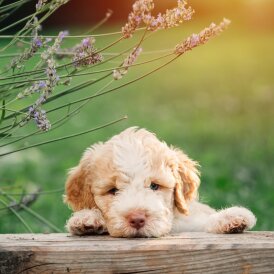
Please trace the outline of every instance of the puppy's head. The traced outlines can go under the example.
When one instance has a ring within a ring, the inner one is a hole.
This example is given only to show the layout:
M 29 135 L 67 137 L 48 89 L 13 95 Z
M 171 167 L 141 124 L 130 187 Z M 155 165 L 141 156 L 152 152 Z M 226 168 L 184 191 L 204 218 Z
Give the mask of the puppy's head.
M 164 142 L 160 142 L 155 135 L 143 129 L 129 128 L 106 142 L 94 145 L 85 152 L 78 166 L 71 170 L 66 185 L 66 201 L 75 212 L 85 208 L 98 208 L 103 214 L 110 235 L 117 237 L 158 237 L 168 233 L 171 229 L 174 211 L 177 210 L 183 214 L 188 214 L 188 202 L 196 197 L 199 180 L 198 171 L 195 162 L 191 160 L 180 150 L 167 146 Z

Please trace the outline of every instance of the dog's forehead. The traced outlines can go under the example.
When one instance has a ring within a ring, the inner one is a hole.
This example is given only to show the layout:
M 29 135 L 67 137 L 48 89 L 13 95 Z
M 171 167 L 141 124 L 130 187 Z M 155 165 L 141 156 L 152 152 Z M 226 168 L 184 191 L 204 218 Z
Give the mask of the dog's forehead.
M 142 176 L 146 177 L 154 169 L 158 170 L 164 165 L 165 159 L 165 155 L 169 149 L 166 144 L 159 141 L 154 134 L 144 130 L 140 130 L 136 131 L 135 129 L 126 131 L 110 140 L 111 145 L 112 143 L 113 159 L 113 163 L 122 173 L 126 174 L 130 177 Z

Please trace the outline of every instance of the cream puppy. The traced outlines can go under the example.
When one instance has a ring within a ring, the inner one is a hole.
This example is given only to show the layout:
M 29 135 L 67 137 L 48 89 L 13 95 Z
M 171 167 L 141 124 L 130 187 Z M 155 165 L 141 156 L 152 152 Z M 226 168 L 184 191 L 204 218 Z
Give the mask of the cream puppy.
M 166 143 L 158 140 L 155 135 L 146 130 L 133 127 L 127 129 L 104 143 L 95 144 L 86 150 L 79 164 L 70 171 L 66 184 L 66 194 L 63 200 L 75 211 L 65 226 L 69 232 L 76 235 L 99 234 L 106 232 L 115 237 L 159 237 L 171 233 L 187 231 L 202 231 L 216 233 L 235 233 L 242 232 L 246 229 L 250 229 L 256 224 L 256 219 L 252 212 L 242 207 L 232 207 L 218 211 L 198 202 L 198 188 L 200 184 L 198 164 L 192 160 L 182 151 L 173 147 L 169 147 Z

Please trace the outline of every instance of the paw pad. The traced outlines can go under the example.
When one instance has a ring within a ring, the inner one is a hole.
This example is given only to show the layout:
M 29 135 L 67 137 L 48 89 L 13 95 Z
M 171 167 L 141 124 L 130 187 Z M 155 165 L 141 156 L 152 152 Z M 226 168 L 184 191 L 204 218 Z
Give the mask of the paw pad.
M 244 223 L 239 223 L 237 224 L 229 225 L 228 229 L 223 233 L 225 233 L 229 234 L 242 233 L 247 227 L 248 226 Z

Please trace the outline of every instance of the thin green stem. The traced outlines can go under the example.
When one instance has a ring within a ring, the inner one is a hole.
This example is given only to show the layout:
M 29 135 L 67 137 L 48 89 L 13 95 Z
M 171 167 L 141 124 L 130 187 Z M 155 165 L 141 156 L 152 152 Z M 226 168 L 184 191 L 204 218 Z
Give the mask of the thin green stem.
M 90 86 L 90 85 L 96 83 L 94 82 L 86 81 L 81 84 L 75 87 L 65 91 L 60 94 L 58 94 L 48 99 L 46 103 L 47 103 L 56 99 L 62 96 L 78 90 L 85 87 Z M 138 44 L 125 50 L 124 52 L 131 50 L 132 48 L 140 46 L 141 42 L 150 37 L 151 35 L 152 37 L 152 33 L 151 33 L 146 37 L 145 38 L 146 31 L 138 43 Z M 15 127 L 21 123 L 22 122 L 20 122 L 16 124 L 12 123 L 14 124 L 11 126 L 10 125 L 0 129 L 3 129 L 8 128 L 6 131 L 8 132 L 11 128 Z M 97 80 L 96 82 L 103 79 L 112 74 L 112 72 L 108 74 Z M 9 115 L 7 118 L 9 119 L 15 116 L 14 113 L 13 115 Z M 114 56 L 110 58 L 109 57 L 109 61 L 111 59 L 117 58 Z M 25 111 L 29 108 L 28 107 L 22 110 L 20 111 Z M 3 137 L 1 139 L 9 137 L 7 135 Z M 124 53 L 122 52 L 118 55 L 122 55 Z M 21 137 L 24 138 L 24 137 L 25 136 Z M 100 62 L 99 64 L 101 64 Z
M 38 20 L 37 25 L 39 25 L 44 21 L 60 7 L 61 6 L 59 6 L 54 9 L 50 10 L 49 8 L 51 4 L 52 3 L 48 3 L 39 11 L 37 11 L 33 14 L 28 17 L 32 19 L 29 20 L 30 23 L 38 14 L 44 13 L 43 12 L 47 11 L 47 12 L 42 18 Z M 8 45 L 7 44 L 4 48 L 0 49 L 0 53 L 1 52 L 5 50 L 15 43 L 15 42 L 19 36 L 21 39 L 20 34 L 24 32 L 25 35 L 29 33 L 32 29 L 31 28 L 27 28 L 27 23 L 16 35 L 11 38 L 13 38 Z M 4 72 L 5 74 L 8 70 L 9 71 L 10 68 Z M 19 22 L 15 22 L 16 24 Z M 9 25 L 8 27 L 10 27 Z M 0 31 L 1 33 L 1 29 Z M 3 75 L 3 72 L 2 73 Z
M 52 126 L 56 125 L 61 122 L 65 122 L 79 112 L 79 110 L 83 108 L 86 104 L 88 104 L 90 100 L 88 100 L 76 108 L 71 112 L 70 112 L 63 117 L 52 123 Z M 31 133 L 24 136 L 19 137 L 18 139 L 14 140 L 2 145 L 0 145 L 0 148 L 5 146 L 10 145 L 23 140 L 31 136 L 35 135 L 39 133 L 41 134 L 40 128 Z M 110 81 L 95 93 L 96 94 L 100 93 L 101 92 L 113 82 L 114 81 L 113 79 Z M 41 133 L 44 134 L 44 132 Z M 52 133 L 52 128 L 51 131 Z
M 107 59 L 103 60 L 103 61 L 93 65 L 91 68 L 93 68 L 99 66 L 112 60 L 127 53 L 128 52 L 139 45 L 139 41 L 138 43 L 130 47 L 119 53 L 118 53 L 111 57 Z M 32 71 L 24 72 L 11 76 L 3 78 L 1 79 L 7 79 L 23 77 L 27 76 L 31 74 L 39 74 L 44 72 L 44 70 L 38 70 L 40 71 L 35 70 L 37 71 Z M 150 34 L 143 38 L 142 37 L 143 41 L 151 37 L 154 33 L 150 33 Z M 25 85 L 19 85 L 15 87 L 12 87 L 12 89 L 13 89 L 19 88 Z M 84 70 L 86 70 L 85 68 Z
M 6 103 L 5 102 L 5 107 L 6 107 L 11 104 L 17 100 L 17 98 L 14 98 L 14 99 Z
M 69 35 L 64 38 L 75 38 L 75 39 L 79 38 L 96 37 L 103 37 L 107 36 L 118 35 L 122 34 L 121 30 L 116 32 L 105 33 L 99 34 L 81 35 Z M 15 36 L 11 35 L 0 35 L 0 38 L 7 39 L 13 38 Z M 55 38 L 59 35 L 43 35 L 44 38 Z M 18 37 L 23 38 L 33 38 L 33 35 L 21 35 Z M 144 27 L 136 29 L 137 32 L 145 29 L 147 28 Z
M 52 229 L 54 229 L 52 230 L 59 233 L 63 233 L 61 232 L 63 231 L 58 228 L 53 224 L 40 215 L 36 212 L 32 210 L 32 209 L 28 207 L 23 204 L 20 205 L 20 206 L 29 213 Z
M 6 209 L 8 209 L 20 220 L 27 230 L 31 233 L 33 233 L 32 229 L 30 227 L 22 217 L 11 207 L 3 200 L 0 197 L 0 202 L 8 208 Z M 0 193 L 2 192 L 0 189 Z
M 5 100 L 3 100 L 2 103 L 2 109 L 1 107 L 2 111 L 2 112 L 0 120 L 0 124 L 1 124 L 5 117 L 5 113 L 7 108 L 6 108 L 5 104 Z
M 47 113 L 48 113 L 61 109 L 70 105 L 71 105 L 87 100 L 104 95 L 120 89 L 131 84 L 140 80 L 159 70 L 167 65 L 172 62 L 180 56 L 178 54 L 177 56 L 173 58 L 167 62 L 160 66 L 143 75 L 132 80 L 126 83 L 114 88 L 108 90 L 99 94 L 94 95 L 79 99 L 69 103 L 56 107 L 47 111 Z
M 14 8 L 10 11 L 8 11 L 10 12 L 2 15 L 1 14 L 0 21 L 1 22 L 7 18 L 8 17 L 15 13 L 20 7 L 21 9 L 21 6 L 25 3 L 23 3 L 19 5 Z M 28 0 L 30 1 L 32 0 Z
M 18 38 L 20 38 L 21 33 L 27 34 L 32 29 L 27 29 L 27 24 L 26 22 L 25 26 L 14 35 L 12 36 L 12 40 L 5 46 L 1 49 L 0 48 L 0 52 L 2 52 L 9 48 L 11 46 L 16 42 Z M 43 12 L 49 5 L 46 5 L 43 10 L 42 10 L 38 12 L 36 11 L 35 13 L 28 16 L 20 20 L 21 21 L 25 19 L 28 20 L 26 19 L 32 18 L 27 22 L 30 22 L 39 14 Z M 7 72 L 11 69 L 9 68 L 0 74 L 2 74 Z M 41 19 L 38 22 L 39 25 L 42 22 Z M 13 23 L 16 24 L 20 21 Z M 48 14 L 50 13 L 49 11 Z M 8 27 L 10 27 L 9 25 Z M 1 33 L 1 29 L 0 31 Z
M 33 1 L 31 0 L 19 0 L 19 1 L 9 4 L 0 7 L 0 13 L 5 12 L 8 10 L 12 9 L 13 8 L 17 8 L 15 7 L 20 6 L 28 2 Z
M 118 66 L 102 70 L 93 71 L 89 72 L 73 74 L 73 76 L 82 76 L 95 74 L 112 71 L 118 69 L 128 68 L 142 65 L 150 63 L 165 58 L 174 54 L 173 52 L 162 56 L 151 59 L 146 61 L 133 64 L 129 66 Z M 25 83 L 38 81 L 47 80 L 47 78 L 37 78 L 33 79 L 30 79 L 17 81 L 5 83 L 0 84 L 0 86 L 4 86 L 14 84 Z M 66 78 L 70 76 L 71 75 L 60 75 L 59 78 Z M 0 78 L 0 80 L 5 80 L 2 78 Z
M 36 218 L 40 221 L 47 225 L 47 226 L 51 228 L 56 232 L 62 232 L 62 231 L 50 222 L 40 215 L 34 211 L 33 210 L 22 203 L 21 203 L 18 205 L 30 214 Z M 6 193 L 0 190 L 0 193 L 4 196 L 8 198 L 9 200 L 17 203 L 17 201 L 12 197 Z
M 94 81 L 95 80 L 84 81 L 81 83 L 60 93 L 57 94 L 49 98 L 48 99 L 44 104 L 44 105 L 65 95 L 67 95 L 76 91 L 80 89 L 82 89 L 98 82 L 106 78 L 112 74 L 112 72 L 111 72 Z M 15 113 L 5 117 L 4 120 L 8 120 L 9 119 L 17 116 L 17 114 Z M 28 109 L 31 105 L 28 106 L 20 110 L 20 112 L 24 112 L 28 110 Z M 8 127 L 7 125 L 6 127 L 2 127 L 1 130 L 2 130 Z M 7 107 L 7 105 L 12 102 L 8 102 L 6 105 Z M 17 100 L 16 97 L 13 101 Z
M 108 20 L 111 16 L 113 12 L 111 10 L 107 10 L 109 11 L 105 14 L 105 17 L 94 26 L 86 32 L 85 31 L 84 36 L 85 34 L 87 35 L 94 32 L 94 31 L 100 27 L 106 22 L 108 21 Z
M 29 15 L 9 25 L 1 29 L 0 28 L 0 33 L 5 31 L 25 21 L 32 17 L 34 15 L 30 14 L 32 15 Z
M 111 47 L 120 42 L 123 38 L 124 37 L 120 37 L 120 38 L 109 44 L 103 48 L 97 51 L 91 55 L 89 55 L 78 60 L 85 60 L 91 57 L 92 55 L 97 54 Z M 43 73 L 44 71 L 44 69 L 39 69 L 37 70 L 28 72 L 20 73 L 16 75 L 17 78 L 23 76 Z M 66 67 L 74 64 L 74 62 L 70 62 L 66 63 L 58 66 L 57 65 L 55 69 L 58 70 L 58 69 Z
M 143 50 L 142 55 L 150 55 L 160 53 L 164 53 L 169 52 L 175 49 L 173 48 L 169 48 L 165 49 L 148 51 L 144 51 Z M 3 54 L 0 56 L 0 60 L 2 58 L 7 58 L 19 56 L 19 54 L 17 53 L 12 53 L 10 54 Z M 102 55 L 107 56 L 113 56 L 120 55 L 120 53 L 116 52 L 103 52 Z M 71 52 L 65 52 L 59 51 L 58 54 L 65 55 L 72 55 L 75 53 Z M 12 77 L 16 78 L 17 76 L 18 75 L 13 75 L 15 76 L 12 76 L 4 78 L 5 79 L 10 79 L 10 77 Z M 37 52 L 33 54 L 35 55 L 39 55 L 42 53 L 38 52 Z M 28 42 L 22 40 L 21 42 L 28 43 Z
M 45 191 L 39 191 L 35 192 L 35 194 L 40 195 L 49 195 L 62 192 L 64 191 L 64 187 L 61 188 L 53 190 Z M 5 193 L 11 196 L 22 196 L 22 193 L 7 193 L 7 192 Z M 24 195 L 31 195 L 34 193 L 25 193 L 24 191 Z
M 43 142 L 38 143 L 25 147 L 12 151 L 1 154 L 0 153 L 0 157 L 12 154 L 16 152 L 25 150 L 31 148 L 40 146 L 67 139 L 76 137 L 92 132 L 106 127 L 119 122 L 128 118 L 125 116 L 121 118 L 113 121 L 101 126 L 91 129 L 78 133 L 70 135 L 67 135 L 67 136 L 54 139 Z
M 0 132 L 0 136 L 3 135 L 1 136 L 5 135 L 5 137 L 8 137 L 10 135 L 9 131 L 13 129 L 16 124 L 17 126 L 17 117 L 15 117 L 13 121 L 13 123 L 1 128 L 1 130 L 5 129 L 5 130 Z M 0 140 L 1 141 L 3 138 L 0 139 Z
M 4 107 L 5 110 L 10 112 L 22 114 L 26 114 L 25 113 L 20 111 L 8 108 Z

